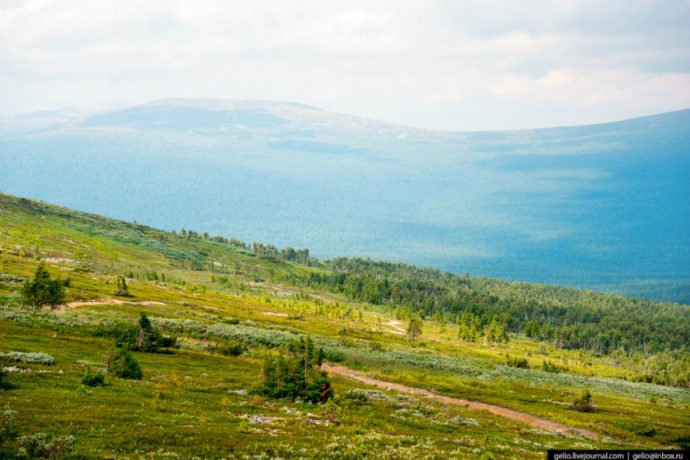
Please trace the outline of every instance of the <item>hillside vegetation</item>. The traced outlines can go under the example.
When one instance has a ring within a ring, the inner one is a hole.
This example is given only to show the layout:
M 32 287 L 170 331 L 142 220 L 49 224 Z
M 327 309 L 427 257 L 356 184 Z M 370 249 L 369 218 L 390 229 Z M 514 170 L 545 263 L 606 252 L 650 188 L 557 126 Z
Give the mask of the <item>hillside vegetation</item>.
M 464 458 L 484 455 L 499 458 L 542 458 L 547 448 L 688 446 L 690 426 L 690 360 L 687 349 L 690 318 L 687 306 L 638 300 L 606 294 L 448 274 L 429 269 L 358 259 L 315 260 L 304 250 L 277 248 L 186 230 L 174 233 L 0 194 L 0 359 L 5 370 L 0 380 L 4 416 L 0 430 L 0 456 L 11 458 L 30 448 L 69 458 L 242 458 L 253 456 L 292 458 Z M 44 286 L 64 286 L 64 299 L 43 307 L 27 302 L 26 282 L 35 282 L 42 265 L 49 275 Z M 523 422 L 472 406 L 447 404 L 422 393 L 479 402 L 525 414 Z M 570 431 L 549 431 L 549 425 L 572 427 Z M 535 428 L 528 417 L 536 417 L 547 429 Z

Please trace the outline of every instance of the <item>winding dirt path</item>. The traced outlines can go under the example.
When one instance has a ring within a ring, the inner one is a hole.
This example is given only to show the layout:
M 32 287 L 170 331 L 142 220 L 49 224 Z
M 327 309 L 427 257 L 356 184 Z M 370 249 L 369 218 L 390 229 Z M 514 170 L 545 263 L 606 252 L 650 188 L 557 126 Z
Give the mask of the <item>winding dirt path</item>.
M 338 366 L 323 364 L 322 368 L 332 374 L 343 376 L 371 386 L 403 393 L 421 396 L 448 404 L 458 405 L 478 410 L 483 410 L 508 419 L 527 424 L 535 428 L 547 431 L 555 432 L 570 436 L 581 436 L 593 440 L 598 440 L 598 435 L 591 431 L 566 425 L 514 410 L 491 404 L 455 398 L 434 393 L 423 389 L 385 381 L 369 377 L 362 373 L 343 366 Z

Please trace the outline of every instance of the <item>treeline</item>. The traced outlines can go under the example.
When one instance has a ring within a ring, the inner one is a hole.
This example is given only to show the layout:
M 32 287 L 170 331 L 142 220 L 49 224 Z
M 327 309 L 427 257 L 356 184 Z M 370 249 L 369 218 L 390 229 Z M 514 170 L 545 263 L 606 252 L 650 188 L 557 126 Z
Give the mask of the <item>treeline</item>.
M 274 262 L 292 262 L 305 265 L 315 264 L 317 261 L 311 258 L 309 249 L 296 249 L 288 246 L 282 249 L 280 249 L 273 245 L 254 242 L 250 245 L 236 238 L 228 238 L 221 236 L 212 236 L 205 232 L 202 233 L 195 231 L 182 228 L 178 234 L 183 238 L 189 240 L 198 240 L 209 241 L 233 247 L 245 251 L 262 259 Z
M 258 257 L 262 259 L 276 262 L 285 261 L 293 262 L 305 265 L 309 265 L 312 260 L 309 253 L 309 249 L 295 249 L 291 247 L 280 249 L 272 245 L 268 245 L 254 242 L 251 247 L 252 252 Z
M 159 281 L 174 284 L 182 285 L 186 285 L 186 280 L 172 276 L 163 272 L 151 271 L 141 272 L 137 272 L 129 271 L 125 273 L 124 277 L 129 279 L 133 279 L 151 281 Z
M 182 228 L 179 233 L 182 238 L 189 240 L 200 240 L 216 242 L 217 243 L 232 246 L 242 249 L 249 249 L 249 246 L 237 238 L 228 238 L 216 235 L 213 236 L 206 232 L 199 232 Z M 177 234 L 174 230 L 172 234 Z
M 411 265 L 372 261 L 367 259 L 339 258 L 326 262 L 329 272 L 313 273 L 301 282 L 318 289 L 327 288 L 356 300 L 375 304 L 406 307 L 427 316 L 443 317 L 458 323 L 458 315 L 466 312 L 480 318 L 481 324 L 486 325 L 495 317 L 507 316 L 506 327 L 509 331 L 525 333 L 532 337 L 551 342 L 562 348 L 587 349 L 599 353 L 607 353 L 619 349 L 652 352 L 681 348 L 690 344 L 690 307 L 681 305 L 626 298 L 617 295 L 525 283 L 510 283 L 497 280 L 445 273 L 435 269 L 419 268 Z

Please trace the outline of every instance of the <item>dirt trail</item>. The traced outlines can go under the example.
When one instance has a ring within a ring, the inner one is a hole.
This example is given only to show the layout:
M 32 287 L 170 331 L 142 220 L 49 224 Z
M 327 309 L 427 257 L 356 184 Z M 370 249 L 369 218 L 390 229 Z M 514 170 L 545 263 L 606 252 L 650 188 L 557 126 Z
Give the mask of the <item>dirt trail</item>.
M 117 299 L 103 299 L 105 300 L 85 301 L 78 301 L 70 302 L 66 304 L 62 305 L 57 308 L 58 311 L 63 311 L 69 309 L 85 306 L 119 305 L 127 304 L 130 305 L 165 305 L 165 303 L 151 300 L 137 301 L 132 300 L 128 301 Z
M 322 368 L 332 374 L 344 376 L 368 385 L 402 393 L 422 396 L 449 404 L 464 406 L 472 409 L 483 410 L 508 419 L 527 424 L 535 428 L 571 436 L 580 436 L 594 440 L 598 440 L 598 435 L 588 430 L 569 426 L 521 412 L 491 404 L 461 399 L 440 395 L 427 390 L 384 381 L 369 377 L 360 372 L 341 366 L 323 364 Z
M 391 320 L 382 324 L 390 327 L 389 332 L 390 332 L 397 335 L 404 335 L 406 331 L 405 330 L 402 326 L 403 323 L 399 321 Z

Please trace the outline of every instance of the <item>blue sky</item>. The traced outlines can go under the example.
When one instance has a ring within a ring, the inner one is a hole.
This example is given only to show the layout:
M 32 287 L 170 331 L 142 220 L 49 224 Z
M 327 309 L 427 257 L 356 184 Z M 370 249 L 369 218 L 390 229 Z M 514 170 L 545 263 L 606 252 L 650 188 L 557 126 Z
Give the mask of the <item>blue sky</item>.
M 410 1 L 402 0 L 327 2 L 322 1 L 134 0 L 0 0 L 0 115 L 64 107 L 96 109 L 141 103 L 156 98 L 179 97 L 291 100 L 332 110 L 418 127 L 461 130 L 526 128 L 601 122 L 690 107 L 690 1 L 596 1 L 584 0 L 542 1 Z

